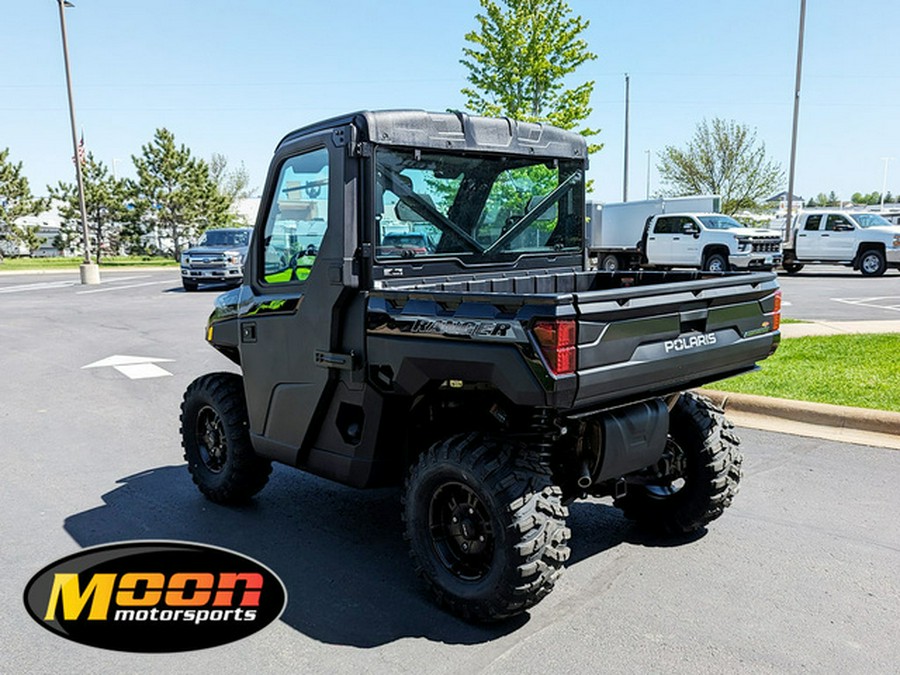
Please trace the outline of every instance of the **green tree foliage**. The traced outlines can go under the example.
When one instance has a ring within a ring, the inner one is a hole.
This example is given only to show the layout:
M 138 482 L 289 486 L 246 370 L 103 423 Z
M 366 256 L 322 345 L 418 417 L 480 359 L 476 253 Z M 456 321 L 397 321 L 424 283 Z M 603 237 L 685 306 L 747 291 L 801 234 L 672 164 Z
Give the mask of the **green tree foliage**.
M 98 264 L 104 254 L 115 255 L 119 253 L 122 245 L 122 227 L 131 217 L 127 207 L 128 193 L 125 181 L 114 178 L 105 164 L 97 159 L 89 152 L 85 159 L 82 172 L 87 222 L 92 249 Z M 56 187 L 48 186 L 50 197 L 61 202 L 60 213 L 64 223 L 54 244 L 58 249 L 79 248 L 84 244 L 80 223 L 80 203 L 76 184 L 60 182 Z
M 246 217 L 238 213 L 237 208 L 239 200 L 249 197 L 252 191 L 250 187 L 250 176 L 243 162 L 237 168 L 229 169 L 227 157 L 220 153 L 214 153 L 211 157 L 209 164 L 210 176 L 217 186 L 220 193 L 228 198 L 231 211 L 238 224 L 248 225 Z
M 183 246 L 209 227 L 224 227 L 234 223 L 229 211 L 230 199 L 220 192 L 215 180 L 211 177 L 208 165 L 201 159 L 193 157 L 190 150 L 184 145 L 176 146 L 173 132 L 163 128 L 156 130 L 153 141 L 141 147 L 142 156 L 132 156 L 138 179 L 129 183 L 131 195 L 145 232 L 159 229 L 172 241 L 175 257 L 179 258 Z
M 463 89 L 468 109 L 477 114 L 496 116 L 503 115 L 522 121 L 547 122 L 564 129 L 574 129 L 592 113 L 590 98 L 595 84 L 592 80 L 567 88 L 567 79 L 581 65 L 598 57 L 589 50 L 582 36 L 590 22 L 573 14 L 565 0 L 478 0 L 484 12 L 475 15 L 480 29 L 465 34 L 465 40 L 473 46 L 463 48 L 464 57 L 461 62 L 467 69 L 470 86 Z M 583 128 L 579 132 L 588 137 L 596 135 L 600 130 Z M 598 151 L 602 145 L 589 145 L 589 152 Z
M 739 210 L 758 208 L 760 200 L 778 191 L 784 179 L 784 174 L 778 163 L 767 158 L 765 144 L 757 141 L 756 132 L 736 122 L 716 118 L 709 122 L 703 120 L 698 126 L 693 138 L 684 150 L 668 145 L 659 155 L 660 161 L 657 167 L 663 182 L 668 186 L 668 195 L 675 196 L 702 194 L 716 194 L 722 196 L 722 211 L 731 215 Z
M 4 148 L 0 153 L 0 240 L 4 239 L 16 245 L 21 244 L 27 247 L 31 253 L 38 248 L 42 241 L 37 235 L 38 226 L 18 226 L 15 221 L 24 216 L 37 215 L 49 206 L 48 200 L 36 198 L 32 195 L 28 180 L 22 173 L 22 162 L 12 163 L 9 159 L 9 148 Z
M 865 194 L 858 192 L 854 193 L 851 197 L 851 201 L 855 204 L 860 205 L 877 205 L 881 203 L 881 193 L 877 191 L 870 192 L 872 193 Z M 886 201 L 890 201 L 886 196 Z

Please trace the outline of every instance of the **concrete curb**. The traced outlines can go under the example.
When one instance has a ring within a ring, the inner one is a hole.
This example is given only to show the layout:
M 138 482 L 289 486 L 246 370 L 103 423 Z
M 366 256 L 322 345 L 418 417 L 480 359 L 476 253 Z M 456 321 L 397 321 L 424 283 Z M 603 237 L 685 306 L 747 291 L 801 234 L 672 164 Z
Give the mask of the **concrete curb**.
M 710 398 L 726 411 L 771 417 L 818 426 L 900 436 L 900 413 L 886 411 L 808 402 L 703 389 L 699 391 Z

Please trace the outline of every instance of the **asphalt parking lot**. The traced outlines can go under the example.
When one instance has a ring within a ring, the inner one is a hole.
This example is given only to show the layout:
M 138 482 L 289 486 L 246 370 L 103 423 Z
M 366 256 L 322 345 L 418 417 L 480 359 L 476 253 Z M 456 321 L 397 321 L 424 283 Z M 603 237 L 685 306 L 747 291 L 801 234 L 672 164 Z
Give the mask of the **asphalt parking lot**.
M 578 672 L 895 672 L 900 659 L 900 526 L 895 478 L 900 474 L 899 452 L 742 429 L 745 477 L 734 506 L 701 537 L 677 542 L 648 538 L 603 500 L 572 506 L 573 558 L 555 591 L 525 617 L 499 626 L 474 628 L 435 609 L 417 585 L 402 541 L 397 490 L 353 491 L 281 466 L 251 506 L 227 509 L 204 500 L 193 486 L 182 461 L 178 432 L 178 408 L 184 388 L 199 374 L 235 368 L 203 342 L 204 325 L 217 292 L 183 293 L 177 271 L 104 272 L 101 286 L 79 286 L 76 274 L 0 276 L 0 445 L 5 467 L 0 501 L 3 549 L 0 658 L 5 672 L 336 672 L 497 673 Z M 69 642 L 42 629 L 27 615 L 20 597 L 30 576 L 54 560 L 90 545 L 133 539 L 175 539 L 215 544 L 253 556 L 276 571 L 288 587 L 289 604 L 281 620 L 243 641 L 199 652 L 147 655 L 103 651 Z M 813 301 L 853 316 L 815 316 L 836 321 L 897 317 L 890 303 L 834 301 L 894 297 L 900 306 L 900 274 L 869 280 L 837 270 L 832 274 L 782 277 L 790 318 L 816 311 Z

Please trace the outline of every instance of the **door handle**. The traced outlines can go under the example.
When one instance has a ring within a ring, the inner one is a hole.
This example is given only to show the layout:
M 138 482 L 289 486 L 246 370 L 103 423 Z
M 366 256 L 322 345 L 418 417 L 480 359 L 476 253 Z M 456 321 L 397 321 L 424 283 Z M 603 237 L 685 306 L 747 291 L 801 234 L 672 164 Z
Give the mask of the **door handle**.
M 831 236 L 828 234 L 822 234 L 821 237 L 823 238 Z

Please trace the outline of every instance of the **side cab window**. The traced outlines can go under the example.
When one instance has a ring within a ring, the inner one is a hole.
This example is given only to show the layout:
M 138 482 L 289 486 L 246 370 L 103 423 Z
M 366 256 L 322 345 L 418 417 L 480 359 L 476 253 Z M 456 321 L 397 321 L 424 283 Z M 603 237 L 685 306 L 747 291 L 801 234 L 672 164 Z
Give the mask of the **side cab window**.
M 853 230 L 854 226 L 848 219 L 841 215 L 833 214 L 828 216 L 826 223 L 825 230 L 832 231 L 840 231 L 845 232 Z
M 305 282 L 314 263 L 326 231 L 328 219 L 328 186 L 329 178 L 328 151 L 323 147 L 287 159 L 282 166 L 276 188 L 267 216 L 263 240 L 262 263 L 260 279 L 265 285 Z
M 655 224 L 654 233 L 661 234 L 674 234 L 679 232 L 680 218 L 664 217 L 662 218 L 658 218 Z
M 805 222 L 804 227 L 804 231 L 818 231 L 822 217 L 823 216 L 819 214 L 808 216 Z

